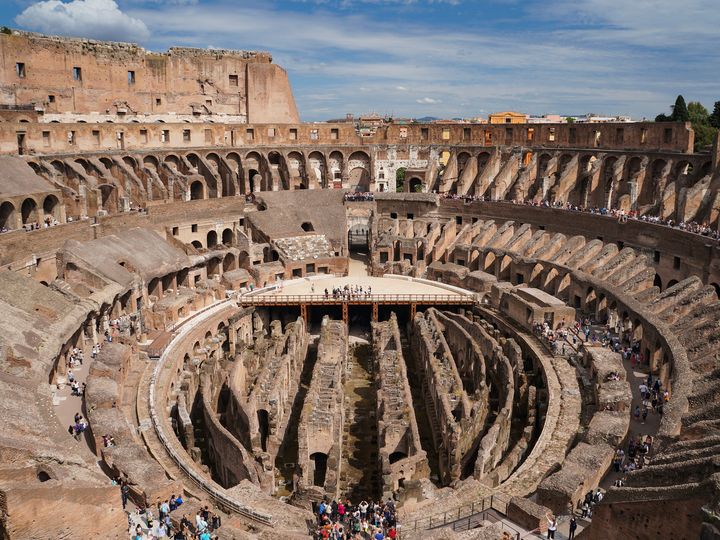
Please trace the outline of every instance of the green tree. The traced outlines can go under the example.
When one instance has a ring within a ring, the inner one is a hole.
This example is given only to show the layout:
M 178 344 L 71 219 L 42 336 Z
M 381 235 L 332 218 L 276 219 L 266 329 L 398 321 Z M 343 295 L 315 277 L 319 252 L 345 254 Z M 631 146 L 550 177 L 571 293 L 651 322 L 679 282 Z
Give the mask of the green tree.
M 566 123 L 571 124 L 575 123 L 575 118 L 571 117 L 566 117 L 565 119 Z
M 406 169 L 405 167 L 401 167 L 396 170 L 396 192 L 402 192 L 404 187 L 404 182 Z
M 671 117 L 663 113 L 660 114 L 655 117 L 655 122 L 668 122 L 673 121 Z
M 688 109 L 685 101 L 682 95 L 678 95 L 672 109 L 672 113 L 671 117 L 672 121 L 679 122 L 686 122 L 690 121 L 690 117 Z
M 693 101 L 688 104 L 687 107 L 689 119 L 693 124 L 709 124 L 709 114 L 707 109 L 699 102 Z
M 720 129 L 720 101 L 716 101 L 714 104 L 714 108 L 712 113 L 709 117 L 709 122 L 711 126 L 715 128 Z

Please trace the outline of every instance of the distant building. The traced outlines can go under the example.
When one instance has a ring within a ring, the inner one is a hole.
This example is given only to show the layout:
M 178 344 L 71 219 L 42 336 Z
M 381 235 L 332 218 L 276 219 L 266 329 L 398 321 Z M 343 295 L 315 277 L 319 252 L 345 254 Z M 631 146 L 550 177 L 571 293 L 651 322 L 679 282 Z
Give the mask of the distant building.
M 494 113 L 490 114 L 488 118 L 488 123 L 493 124 L 517 124 L 526 123 L 527 119 L 527 115 L 526 114 L 510 111 L 503 111 L 505 112 Z
M 558 123 L 564 123 L 567 119 L 561 115 L 551 114 L 550 115 L 536 116 L 527 116 L 527 123 L 541 124 Z

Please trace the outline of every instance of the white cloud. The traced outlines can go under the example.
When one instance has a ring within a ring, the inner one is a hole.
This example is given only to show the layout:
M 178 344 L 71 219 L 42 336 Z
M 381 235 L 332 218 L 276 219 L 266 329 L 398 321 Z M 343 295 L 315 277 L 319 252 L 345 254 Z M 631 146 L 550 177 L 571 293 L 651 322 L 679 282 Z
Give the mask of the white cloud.
M 45 0 L 33 4 L 28 7 L 15 18 L 15 22 L 22 27 L 43 33 L 85 37 L 117 41 L 142 41 L 149 38 L 150 33 L 144 22 L 138 18 L 131 17 L 121 11 L 117 3 L 113 0 L 72 0 L 68 2 L 63 2 L 59 0 Z
M 441 103 L 441 100 L 434 99 L 429 97 L 422 97 L 424 98 L 417 99 L 416 102 L 420 104 L 436 104 Z
M 402 86 L 397 86 L 396 85 L 395 90 L 404 92 L 409 90 L 407 89 L 409 88 Z

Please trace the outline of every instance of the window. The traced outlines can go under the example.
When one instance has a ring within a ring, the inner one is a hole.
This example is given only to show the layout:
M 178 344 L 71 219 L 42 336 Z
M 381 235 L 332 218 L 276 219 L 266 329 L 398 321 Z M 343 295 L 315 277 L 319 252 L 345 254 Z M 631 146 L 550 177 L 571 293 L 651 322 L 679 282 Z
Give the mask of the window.
M 93 130 L 92 133 L 93 140 L 95 145 L 100 147 L 101 141 L 100 130 Z
M 247 129 L 246 130 L 246 138 L 249 140 L 254 140 L 254 130 L 253 128 L 249 128 Z
M 170 140 L 170 131 L 168 130 L 162 130 L 161 133 L 160 141 L 163 143 L 168 143 Z
M 535 136 L 534 129 L 535 128 L 528 128 L 527 131 L 527 140 L 528 142 L 532 142 L 534 139 L 534 134 Z M 571 132 L 572 134 L 572 130 L 571 128 Z
M 442 133 L 442 140 L 449 140 L 450 138 L 450 129 L 448 128 L 443 128 Z
M 297 129 L 293 128 L 292 127 L 289 131 L 289 138 L 292 140 L 297 140 Z
M 678 269 L 680 269 L 681 263 L 680 258 L 676 256 L 673 260 L 673 268 L 677 270 Z
M 79 67 L 73 67 L 72 69 L 73 79 L 76 81 L 82 81 L 82 69 Z
M 162 102 L 161 98 L 155 98 L 155 104 L 156 106 L 160 106 L 162 103 Z
M 616 128 L 616 144 L 623 144 L 624 142 L 624 128 Z
M 661 258 L 661 255 L 660 251 L 655 250 L 654 253 L 653 259 L 655 263 L 659 263 Z
M 208 107 L 212 106 L 212 101 L 211 99 L 207 99 L 206 101 L 205 99 L 205 105 Z
M 421 128 L 421 140 L 428 140 L 429 136 L 429 129 L 427 128 Z
M 509 127 L 505 129 L 505 144 L 508 145 L 512 144 L 513 140 L 513 128 Z
M 641 128 L 640 139 L 640 144 L 646 144 L 647 140 L 647 128 Z
M 196 233 L 198 232 L 198 225 L 196 224 L 192 224 L 191 227 L 191 232 Z
M 318 137 L 319 133 L 317 129 L 312 129 L 310 132 L 310 139 L 313 140 L 318 140 Z
M 456 224 L 461 226 L 463 221 L 462 216 L 456 216 L 455 219 Z
M 74 145 L 75 143 L 76 136 L 75 131 L 68 131 L 67 134 L 67 140 L 68 144 Z
M 26 76 L 25 64 L 21 62 L 17 62 L 19 63 L 16 63 L 16 73 L 19 78 L 25 78 Z
M 43 146 L 46 147 L 50 147 L 51 145 L 51 140 L 50 135 L 51 137 L 50 131 L 43 131 L 42 134 L 43 142 Z
M 238 75 L 234 74 L 230 74 L 232 75 L 229 75 L 229 85 L 232 87 L 237 87 L 239 86 L 239 82 Z
M 463 140 L 466 141 L 470 141 L 471 139 L 471 128 L 466 128 L 463 128 Z
M 332 140 L 336 140 L 339 139 L 339 129 L 335 128 L 331 129 L 331 138 Z
M 205 143 L 208 144 L 212 144 L 213 142 L 213 136 L 212 129 L 205 129 L 204 132 Z
M 190 142 L 191 140 L 191 131 L 188 129 L 184 129 L 183 132 L 183 142 Z
M 390 214 L 390 218 L 393 219 L 397 219 L 398 215 L 397 213 L 393 212 Z
M 408 134 L 408 131 L 406 127 L 401 127 L 399 131 L 399 137 L 404 139 L 407 138 Z
M 577 130 L 574 126 L 569 129 L 569 143 L 574 145 L 577 141 Z
M 600 145 L 601 137 L 601 131 L 599 130 L 595 130 L 594 133 L 594 144 L 596 147 Z
M 485 130 L 484 133 L 484 144 L 487 146 L 492 145 L 492 132 L 489 130 Z
M 306 273 L 314 273 L 315 271 L 315 265 L 313 264 L 307 264 L 306 267 Z
M 179 227 L 176 226 L 172 228 L 172 235 L 174 236 L 178 236 L 179 232 Z
M 555 140 L 556 131 L 555 128 L 550 128 L 549 130 L 548 137 L 548 141 L 552 142 L 556 141 Z
M 135 84 L 136 80 L 135 75 L 135 71 L 130 70 L 127 73 L 128 84 L 133 85 L 131 84 Z
M 408 220 L 410 220 L 414 219 L 414 214 L 412 213 L 407 213 L 407 215 L 406 216 Z
M 140 138 L 142 143 L 147 143 L 148 141 L 148 133 L 147 129 L 141 129 L 140 132 Z
M 506 117 L 505 119 L 505 123 L 512 123 L 512 119 L 510 117 Z
M 48 103 L 55 103 L 55 95 L 49 95 L 48 98 Z
M 275 128 L 273 127 L 271 127 L 267 129 L 267 133 L 268 137 L 272 138 L 275 137 Z
M 672 128 L 665 128 L 664 131 L 663 136 L 663 140 L 664 144 L 668 144 L 672 142 L 672 138 L 673 132 Z

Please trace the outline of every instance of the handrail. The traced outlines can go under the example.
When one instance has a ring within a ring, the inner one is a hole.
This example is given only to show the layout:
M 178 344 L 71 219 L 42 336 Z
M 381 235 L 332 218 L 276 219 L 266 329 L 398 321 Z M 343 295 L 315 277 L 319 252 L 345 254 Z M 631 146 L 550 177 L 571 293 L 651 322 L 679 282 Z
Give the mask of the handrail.
M 510 499 L 498 493 L 469 504 L 461 505 L 455 510 L 439 513 L 423 518 L 414 520 L 412 527 L 407 523 L 402 527 L 406 530 L 425 530 L 444 527 L 486 512 L 490 510 L 494 510 L 504 515 L 506 514 Z

